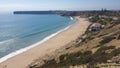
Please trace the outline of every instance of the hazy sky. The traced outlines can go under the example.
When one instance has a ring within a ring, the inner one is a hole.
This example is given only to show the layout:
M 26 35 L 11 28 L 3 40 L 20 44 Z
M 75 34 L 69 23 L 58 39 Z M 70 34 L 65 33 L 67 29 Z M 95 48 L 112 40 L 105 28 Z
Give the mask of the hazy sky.
M 113 9 L 120 9 L 120 0 L 0 0 L 0 11 L 7 11 L 22 10 L 93 10 L 97 9 L 97 10 L 102 8 Z

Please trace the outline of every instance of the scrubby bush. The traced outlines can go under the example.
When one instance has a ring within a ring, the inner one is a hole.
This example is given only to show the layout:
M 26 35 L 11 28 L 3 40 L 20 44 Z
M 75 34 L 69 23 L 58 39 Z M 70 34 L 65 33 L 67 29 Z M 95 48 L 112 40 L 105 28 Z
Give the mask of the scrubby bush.
M 108 59 L 112 59 L 111 58 L 120 54 L 120 48 L 116 49 L 115 48 L 114 46 L 101 46 L 93 55 L 92 51 L 88 51 L 82 52 L 78 51 L 78 52 L 68 54 L 64 54 L 60 56 L 59 57 L 60 62 L 57 63 L 56 60 L 52 59 L 46 62 L 45 63 L 42 67 L 30 67 L 33 68 L 67 68 L 72 65 L 73 66 L 77 65 L 88 64 L 87 67 L 91 68 L 95 68 L 97 63 L 100 63 L 107 62 Z M 106 50 L 110 50 L 111 49 L 115 49 L 110 53 L 106 53 Z
M 93 60 L 92 57 L 92 52 L 91 51 L 87 51 L 82 54 L 80 59 L 79 59 L 81 63 L 82 64 L 86 64 L 92 61 Z
M 97 22 L 99 19 L 100 18 L 96 15 L 93 19 L 89 20 L 92 22 Z
M 112 37 L 111 36 L 103 38 L 103 40 L 99 42 L 102 46 L 103 45 L 110 42 L 111 41 L 117 37 Z
M 64 54 L 60 56 L 59 59 L 61 62 L 65 60 L 65 57 L 68 55 L 65 54 L 64 56 Z
M 55 60 L 54 59 L 50 59 L 52 60 L 49 60 L 46 62 L 45 63 L 42 67 L 38 67 L 41 68 L 56 68 L 57 66 L 57 64 Z
M 98 20 L 99 23 L 103 25 L 106 25 L 108 23 L 106 21 L 99 19 L 101 20 Z
M 111 53 L 112 56 L 118 56 L 116 55 L 120 54 L 120 48 L 113 50 Z
M 120 40 L 120 34 L 117 39 Z
M 110 47 L 104 46 L 103 46 L 97 50 L 93 55 L 95 62 L 99 62 L 100 63 L 105 62 L 110 58 L 111 58 L 109 53 L 106 53 L 106 50 L 113 49 L 116 47 L 112 46 L 108 46 Z

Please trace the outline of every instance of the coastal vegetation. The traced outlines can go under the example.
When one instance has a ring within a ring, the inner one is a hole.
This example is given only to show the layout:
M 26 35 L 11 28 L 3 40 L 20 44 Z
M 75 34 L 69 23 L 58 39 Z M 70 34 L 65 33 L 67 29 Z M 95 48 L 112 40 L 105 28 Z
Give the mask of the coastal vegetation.
M 43 65 L 37 64 L 34 64 L 34 63 L 29 66 L 29 68 L 75 68 L 73 67 L 80 68 L 100 68 L 104 67 L 105 68 L 109 68 L 111 66 L 115 68 L 116 67 L 120 67 L 120 12 L 118 11 L 113 11 L 103 10 L 99 11 L 91 11 L 79 12 L 69 13 L 66 15 L 70 14 L 72 16 L 76 16 L 77 13 L 77 16 L 88 18 L 88 19 L 91 23 L 92 24 L 96 23 L 96 22 L 101 24 L 105 26 L 98 31 L 90 31 L 89 29 L 91 25 L 88 28 L 84 34 L 75 40 L 75 42 L 72 42 L 72 43 L 71 47 L 63 49 L 63 50 L 58 52 L 50 59 L 45 61 Z M 35 62 L 36 63 L 39 61 L 39 60 Z M 64 13 L 63 15 L 65 15 Z

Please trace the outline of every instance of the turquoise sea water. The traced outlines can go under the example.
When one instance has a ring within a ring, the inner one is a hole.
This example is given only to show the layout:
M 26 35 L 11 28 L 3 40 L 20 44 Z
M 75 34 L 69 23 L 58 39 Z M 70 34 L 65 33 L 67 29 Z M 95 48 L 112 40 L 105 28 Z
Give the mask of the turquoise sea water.
M 68 26 L 72 24 L 73 23 L 73 19 L 72 21 L 69 17 L 64 17 L 57 15 L 29 15 L 31 14 L 27 15 L 22 15 L 6 14 L 0 14 L 0 58 L 1 58 L 11 53 L 12 52 L 16 51 L 18 50 L 29 46 L 43 40 L 43 39 L 60 30 L 63 29 Z

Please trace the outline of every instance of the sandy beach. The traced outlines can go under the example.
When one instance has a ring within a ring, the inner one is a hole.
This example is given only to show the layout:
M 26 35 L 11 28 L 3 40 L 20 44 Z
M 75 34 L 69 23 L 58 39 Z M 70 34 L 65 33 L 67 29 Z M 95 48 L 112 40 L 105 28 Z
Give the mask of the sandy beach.
M 5 61 L 1 63 L 0 64 L 0 68 L 25 68 L 31 63 L 35 60 L 44 56 L 47 54 L 49 55 L 50 54 L 54 54 L 55 51 L 60 48 L 64 46 L 68 43 L 76 39 L 76 38 L 84 33 L 88 27 L 90 23 L 84 18 L 75 17 L 77 20 L 77 22 L 72 26 L 68 29 L 58 34 L 45 42 L 25 52 L 11 58 L 6 61 Z

